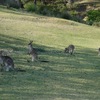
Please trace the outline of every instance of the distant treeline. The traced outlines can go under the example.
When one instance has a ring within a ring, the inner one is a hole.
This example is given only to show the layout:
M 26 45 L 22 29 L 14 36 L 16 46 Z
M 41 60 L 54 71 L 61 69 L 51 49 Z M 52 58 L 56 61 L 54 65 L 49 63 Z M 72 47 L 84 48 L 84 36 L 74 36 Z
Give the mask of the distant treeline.
M 77 0 L 0 0 L 0 4 L 3 5 L 8 5 L 12 7 L 13 7 L 17 8 L 15 7 L 19 8 L 23 8 L 25 4 L 30 3 L 28 2 L 33 2 L 33 4 L 37 5 L 37 3 L 41 4 L 39 3 L 46 5 L 50 4 L 54 5 L 57 4 L 61 4 L 66 5 L 68 3 L 72 4 L 73 3 L 75 2 L 73 1 L 79 1 Z

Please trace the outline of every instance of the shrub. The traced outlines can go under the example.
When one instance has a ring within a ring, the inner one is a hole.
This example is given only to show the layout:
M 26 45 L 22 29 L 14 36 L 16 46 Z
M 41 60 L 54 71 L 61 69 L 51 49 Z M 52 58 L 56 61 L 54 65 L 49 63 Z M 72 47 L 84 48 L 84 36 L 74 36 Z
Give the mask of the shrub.
M 58 12 L 56 8 L 56 6 L 52 5 L 44 5 L 40 4 L 42 5 L 38 5 L 37 9 L 37 13 L 49 16 L 55 16 L 59 13 Z
M 10 6 L 8 7 L 19 8 L 19 6 L 17 2 L 15 1 L 17 0 L 6 0 L 5 3 L 5 5 Z
M 47 15 L 48 12 L 46 6 L 44 5 L 38 5 L 37 8 L 37 13 L 45 15 Z
M 39 4 L 35 6 L 32 2 L 30 2 L 26 4 L 25 3 L 24 8 L 28 11 L 33 11 L 39 14 L 50 16 L 60 17 L 61 18 L 67 19 L 71 19 L 71 17 L 69 13 L 67 11 L 67 7 L 60 5 L 55 5 L 47 4 L 49 5 Z
M 87 14 L 88 19 L 87 20 L 87 24 L 88 22 L 91 26 L 94 22 L 100 22 L 100 10 L 90 10 L 92 11 L 88 11 Z
M 27 11 L 31 11 L 32 12 L 36 11 L 37 8 L 36 5 L 33 4 L 33 2 L 30 2 L 26 4 L 25 3 L 24 7 Z
M 66 11 L 62 11 L 64 12 L 61 12 L 61 18 L 67 19 L 71 19 L 71 18 L 70 14 Z

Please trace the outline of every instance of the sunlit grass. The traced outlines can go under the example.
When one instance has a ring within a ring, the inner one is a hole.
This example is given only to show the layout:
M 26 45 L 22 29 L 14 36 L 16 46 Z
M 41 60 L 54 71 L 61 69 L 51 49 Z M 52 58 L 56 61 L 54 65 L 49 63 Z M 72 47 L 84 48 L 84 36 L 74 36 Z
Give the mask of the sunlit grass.
M 16 68 L 20 68 L 26 71 L 27 72 L 0 72 L 0 100 L 99 100 L 100 98 L 100 58 L 98 55 L 97 51 L 100 46 L 100 29 L 95 27 L 90 26 L 67 20 L 56 18 L 50 17 L 46 17 L 34 14 L 29 14 L 25 12 L 20 12 L 4 9 L 6 8 L 0 8 L 0 49 L 2 49 L 9 52 L 8 55 L 10 55 L 14 60 L 15 66 Z M 38 51 L 39 57 L 39 61 L 32 63 L 33 62 L 28 63 L 27 60 L 31 60 L 31 58 L 27 53 L 27 45 L 30 40 L 33 40 L 33 47 L 35 47 Z M 67 55 L 64 54 L 64 48 L 68 46 L 70 44 L 74 44 L 75 46 L 75 53 L 73 56 Z M 49 61 L 47 62 L 40 62 L 42 61 Z

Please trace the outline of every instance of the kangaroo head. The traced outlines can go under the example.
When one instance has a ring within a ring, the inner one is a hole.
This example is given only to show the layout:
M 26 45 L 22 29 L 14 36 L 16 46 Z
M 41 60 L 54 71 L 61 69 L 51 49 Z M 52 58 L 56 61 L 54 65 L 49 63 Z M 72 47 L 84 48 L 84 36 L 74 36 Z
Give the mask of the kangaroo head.
M 69 52 L 69 49 L 67 48 L 66 47 L 64 52 L 67 53 Z
M 32 42 L 34 41 L 30 41 L 28 45 L 32 45 Z

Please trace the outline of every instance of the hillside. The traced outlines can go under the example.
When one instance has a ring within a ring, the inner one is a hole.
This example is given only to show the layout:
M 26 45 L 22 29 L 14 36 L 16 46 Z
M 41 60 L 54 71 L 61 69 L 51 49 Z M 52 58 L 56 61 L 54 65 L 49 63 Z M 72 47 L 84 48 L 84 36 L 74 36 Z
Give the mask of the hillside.
M 0 50 L 4 50 L 5 51 L 14 59 L 15 67 L 17 70 L 19 68 L 25 70 L 25 72 L 4 72 L 0 71 L 0 100 L 100 100 L 100 58 L 98 55 L 98 49 L 100 46 L 100 30 L 99 28 L 86 25 L 75 22 L 74 21 L 66 20 L 58 18 L 50 17 L 46 17 L 34 14 L 24 12 L 15 10 L 8 10 L 4 8 L 0 7 Z M 27 55 L 27 45 L 31 39 L 32 41 L 33 39 L 33 47 L 37 49 L 39 57 L 39 61 L 33 62 L 35 63 L 29 62 L 26 61 L 31 59 L 29 55 Z M 68 46 L 70 44 L 74 44 L 75 46 L 75 54 L 71 56 L 64 53 L 64 48 Z M 40 62 L 42 61 L 49 61 L 47 62 Z

